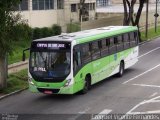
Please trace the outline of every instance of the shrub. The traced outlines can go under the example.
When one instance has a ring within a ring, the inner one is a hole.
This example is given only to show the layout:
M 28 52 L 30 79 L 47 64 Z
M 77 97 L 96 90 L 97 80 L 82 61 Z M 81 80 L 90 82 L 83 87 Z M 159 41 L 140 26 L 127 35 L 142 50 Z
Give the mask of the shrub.
M 36 28 L 38 27 L 34 28 L 33 27 L 32 37 L 33 41 L 35 39 L 43 38 L 46 37 L 53 36 L 61 34 L 61 27 L 58 25 L 54 25 L 50 28 L 45 27 L 41 28 Z
M 58 25 L 54 24 L 51 28 L 52 32 L 52 35 L 60 35 L 62 31 L 61 27 Z
M 14 29 L 14 33 L 12 33 L 15 40 L 16 41 L 31 40 L 32 36 L 32 28 L 28 26 L 29 25 L 24 23 L 20 23 L 16 25 L 15 25 L 13 29 Z
M 46 27 L 42 28 L 41 29 L 42 37 L 48 37 L 52 35 L 51 29 Z
M 41 28 L 37 28 L 37 27 L 33 29 L 33 40 L 36 39 L 42 38 L 42 33 Z

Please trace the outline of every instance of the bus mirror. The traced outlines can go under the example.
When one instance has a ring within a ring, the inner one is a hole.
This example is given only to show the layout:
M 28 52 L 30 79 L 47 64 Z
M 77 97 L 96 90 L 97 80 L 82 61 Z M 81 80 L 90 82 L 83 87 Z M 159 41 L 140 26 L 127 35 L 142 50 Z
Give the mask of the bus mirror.
M 23 51 L 22 61 L 25 61 L 26 57 L 25 51 L 24 53 Z
M 25 51 L 31 50 L 29 49 L 31 48 L 28 48 L 24 50 L 23 51 L 22 61 L 25 61 L 26 57 Z

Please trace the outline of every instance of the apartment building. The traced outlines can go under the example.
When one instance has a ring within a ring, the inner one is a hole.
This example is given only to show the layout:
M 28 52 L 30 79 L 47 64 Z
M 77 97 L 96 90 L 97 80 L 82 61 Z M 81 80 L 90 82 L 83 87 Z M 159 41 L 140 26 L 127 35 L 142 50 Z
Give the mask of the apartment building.
M 119 4 L 123 4 L 123 0 L 96 0 L 97 4 L 97 7 L 105 7 L 110 5 Z M 155 0 L 149 0 L 149 3 L 155 3 L 157 1 Z M 137 0 L 137 4 L 138 2 L 138 0 Z
M 31 27 L 49 27 L 53 25 L 54 24 L 58 24 L 65 28 L 67 23 L 74 22 L 79 22 L 79 1 L 81 0 L 22 0 L 20 4 L 17 7 L 17 12 L 19 12 L 22 16 L 22 18 L 26 20 Z M 88 11 L 88 17 L 89 19 L 93 19 L 95 18 L 96 0 L 86 0 L 85 2 L 86 8 Z
M 123 0 L 111 0 L 112 4 L 122 4 L 123 2 Z M 149 0 L 149 3 L 155 3 L 157 1 L 155 0 Z M 137 4 L 138 2 L 138 0 L 137 0 Z
M 96 0 L 97 4 L 97 7 L 103 7 L 107 6 L 111 4 L 111 0 Z

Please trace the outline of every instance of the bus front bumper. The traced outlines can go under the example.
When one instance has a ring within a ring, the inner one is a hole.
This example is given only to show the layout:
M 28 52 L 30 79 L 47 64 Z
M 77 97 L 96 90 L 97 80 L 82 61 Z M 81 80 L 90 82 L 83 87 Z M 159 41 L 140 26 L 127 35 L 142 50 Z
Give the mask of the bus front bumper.
M 39 92 L 47 94 L 74 94 L 75 93 L 73 89 L 73 85 L 68 86 L 64 87 L 57 88 L 51 87 L 35 86 L 37 85 L 31 84 L 29 82 L 29 90 L 34 93 L 38 93 Z

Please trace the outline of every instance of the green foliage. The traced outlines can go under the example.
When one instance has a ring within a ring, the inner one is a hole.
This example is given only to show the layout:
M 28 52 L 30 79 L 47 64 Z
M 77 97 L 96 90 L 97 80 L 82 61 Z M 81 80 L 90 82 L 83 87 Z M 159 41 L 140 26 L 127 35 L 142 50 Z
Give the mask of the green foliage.
M 41 28 L 42 36 L 42 38 L 52 36 L 53 35 L 52 32 L 51 28 L 43 27 L 45 28 Z
M 0 57 L 4 57 L 7 53 L 12 53 L 13 48 L 13 44 L 12 43 L 15 39 L 14 33 L 15 33 L 14 29 L 16 25 L 24 21 L 21 21 L 21 16 L 19 14 L 15 14 L 13 11 L 14 6 L 16 6 L 19 2 L 19 0 L 1 0 L 0 3 Z
M 157 32 L 155 32 L 155 28 L 150 28 L 148 31 L 148 38 L 145 37 L 145 31 L 142 31 L 141 33 L 141 37 L 142 41 L 144 41 L 155 38 L 155 37 L 159 37 L 160 35 L 160 26 L 157 27 Z
M 9 75 L 8 79 L 7 80 L 7 88 L 1 89 L 0 88 L 0 93 L 7 94 L 13 92 L 17 90 L 23 89 L 28 87 L 28 83 L 27 80 L 28 76 L 27 73 L 27 69 L 25 70 L 23 70 L 17 73 L 16 73 Z
M 25 40 L 30 41 L 32 37 L 32 31 L 31 27 L 28 26 L 28 24 L 22 23 L 18 24 L 13 28 L 14 30 L 14 34 L 16 42 L 17 41 L 27 41 Z
M 33 39 L 37 39 L 42 38 L 42 34 L 41 29 L 36 27 L 36 28 L 33 29 Z
M 62 31 L 61 27 L 58 25 L 54 24 L 51 29 L 52 31 L 52 35 L 60 35 Z
M 36 39 L 47 37 L 53 36 L 61 34 L 61 27 L 58 25 L 54 25 L 50 28 L 45 27 L 43 28 L 36 28 L 38 27 L 34 28 L 33 28 L 32 32 L 33 30 L 33 32 L 32 36 L 33 34 L 33 40 Z
M 70 23 L 72 24 L 67 24 L 67 32 L 70 33 L 80 31 L 80 25 L 75 23 Z
M 14 46 L 14 49 L 13 54 L 8 56 L 8 64 L 12 64 L 18 62 L 22 60 L 22 52 L 25 48 L 29 48 L 31 43 L 30 41 L 26 40 L 22 41 L 15 41 L 13 42 Z M 26 58 L 29 58 L 29 51 L 27 51 L 26 54 Z

